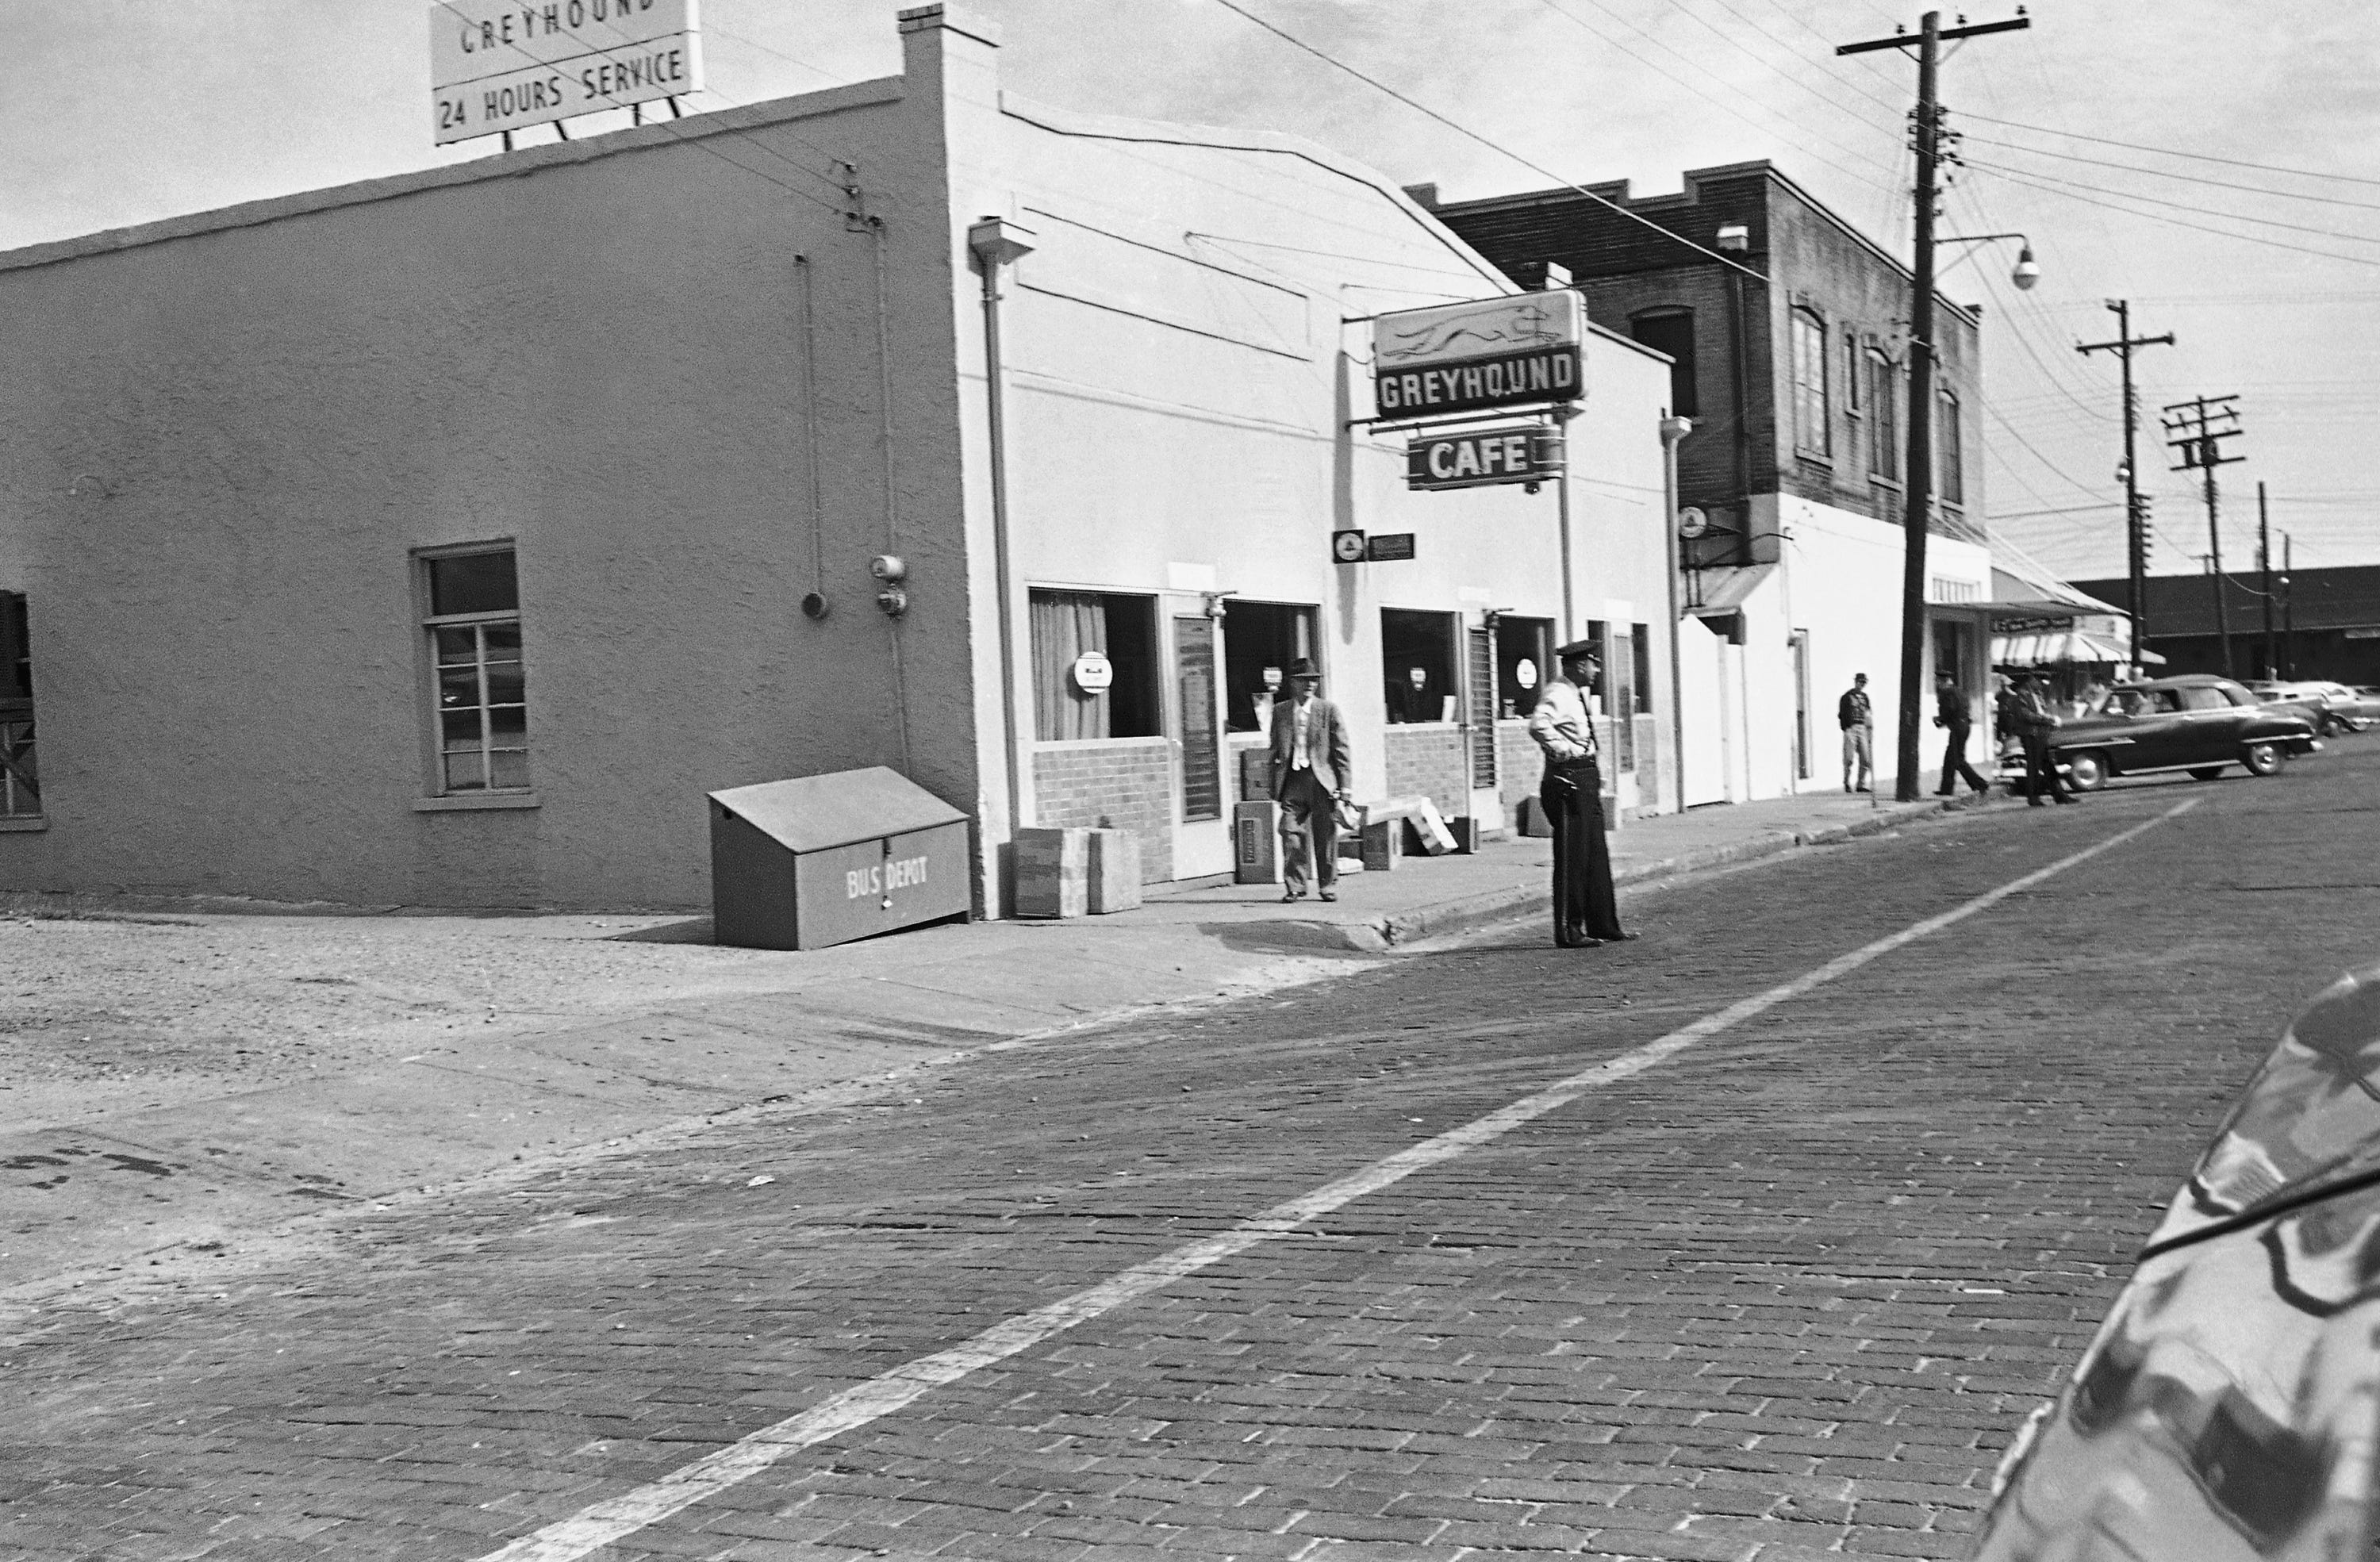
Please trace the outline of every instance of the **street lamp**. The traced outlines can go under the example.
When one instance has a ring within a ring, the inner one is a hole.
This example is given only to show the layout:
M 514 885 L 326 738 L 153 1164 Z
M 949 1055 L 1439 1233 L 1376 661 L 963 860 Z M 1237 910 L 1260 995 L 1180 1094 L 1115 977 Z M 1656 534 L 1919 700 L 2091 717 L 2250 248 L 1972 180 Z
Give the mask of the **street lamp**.
M 2017 239 L 2021 246 L 2019 257 L 2010 273 L 2010 280 L 2019 290 L 2031 290 L 2039 280 L 2040 270 L 2027 237 L 2023 233 L 2010 232 L 1978 236 L 1937 237 L 1933 242 L 1937 246 L 1979 243 L 1996 240 Z

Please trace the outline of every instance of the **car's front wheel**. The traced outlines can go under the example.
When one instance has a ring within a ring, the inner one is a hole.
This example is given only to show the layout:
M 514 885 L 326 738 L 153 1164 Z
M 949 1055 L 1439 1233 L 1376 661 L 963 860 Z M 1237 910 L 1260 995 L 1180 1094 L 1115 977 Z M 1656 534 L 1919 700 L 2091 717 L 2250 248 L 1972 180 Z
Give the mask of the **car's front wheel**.
M 2319 716 L 2315 724 L 2316 736 L 2325 738 L 2335 737 L 2342 729 L 2342 723 L 2334 716 L 2326 712 Z
M 2241 761 L 2251 774 L 2261 777 L 2268 777 L 2279 772 L 2283 764 L 2283 754 L 2278 745 L 2271 743 L 2255 743 L 2248 745 L 2242 751 Z
M 2075 790 L 2086 793 L 2100 790 L 2107 783 L 2109 772 L 2106 757 L 2095 751 L 2081 751 L 2067 756 L 2066 762 L 2069 781 Z

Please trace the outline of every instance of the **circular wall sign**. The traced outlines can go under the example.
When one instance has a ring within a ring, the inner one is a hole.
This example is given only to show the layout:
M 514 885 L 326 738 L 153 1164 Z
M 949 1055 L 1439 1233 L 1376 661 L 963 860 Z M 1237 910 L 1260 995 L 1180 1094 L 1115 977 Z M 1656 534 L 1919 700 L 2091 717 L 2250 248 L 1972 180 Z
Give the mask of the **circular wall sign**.
M 1112 663 L 1103 652 L 1087 649 L 1075 659 L 1071 670 L 1073 680 L 1078 689 L 1087 694 L 1097 694 L 1111 688 L 1113 679 Z
M 1681 510 L 1678 515 L 1677 529 L 1679 537 L 1687 540 L 1694 540 L 1705 535 L 1710 529 L 1707 515 L 1701 508 L 1690 506 Z
M 1366 536 L 1361 530 L 1342 530 L 1332 533 L 1332 548 L 1334 559 L 1342 563 L 1361 562 L 1366 558 Z
M 1538 670 L 1533 660 L 1524 657 L 1516 663 L 1514 671 L 1514 683 L 1522 689 L 1534 689 L 1538 681 Z

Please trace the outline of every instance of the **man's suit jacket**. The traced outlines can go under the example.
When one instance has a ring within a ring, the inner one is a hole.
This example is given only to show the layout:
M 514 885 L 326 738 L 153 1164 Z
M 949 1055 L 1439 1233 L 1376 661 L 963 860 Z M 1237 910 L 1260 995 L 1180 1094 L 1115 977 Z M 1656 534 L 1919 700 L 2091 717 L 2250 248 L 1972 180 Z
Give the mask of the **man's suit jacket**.
M 1352 786 L 1352 759 L 1346 726 L 1339 709 L 1331 701 L 1317 696 L 1307 711 L 1315 775 L 1333 793 Z M 1280 796 L 1290 774 L 1295 721 L 1294 699 L 1279 699 L 1273 705 L 1270 738 L 1270 783 L 1273 795 Z

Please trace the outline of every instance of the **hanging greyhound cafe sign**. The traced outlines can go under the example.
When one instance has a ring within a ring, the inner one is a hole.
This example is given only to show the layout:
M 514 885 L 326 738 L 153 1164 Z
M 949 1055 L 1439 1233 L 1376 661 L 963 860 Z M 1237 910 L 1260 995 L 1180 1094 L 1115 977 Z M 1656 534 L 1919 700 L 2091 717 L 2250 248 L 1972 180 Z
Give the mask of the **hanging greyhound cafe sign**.
M 430 8 L 435 144 L 444 144 L 528 126 L 690 93 L 702 86 L 696 0 L 441 0 Z
M 1584 395 L 1582 347 L 1585 327 L 1583 302 L 1576 293 L 1565 289 L 1511 296 L 1378 316 L 1373 321 L 1375 387 L 1378 413 L 1384 421 L 1412 419 L 1512 406 L 1572 401 Z

